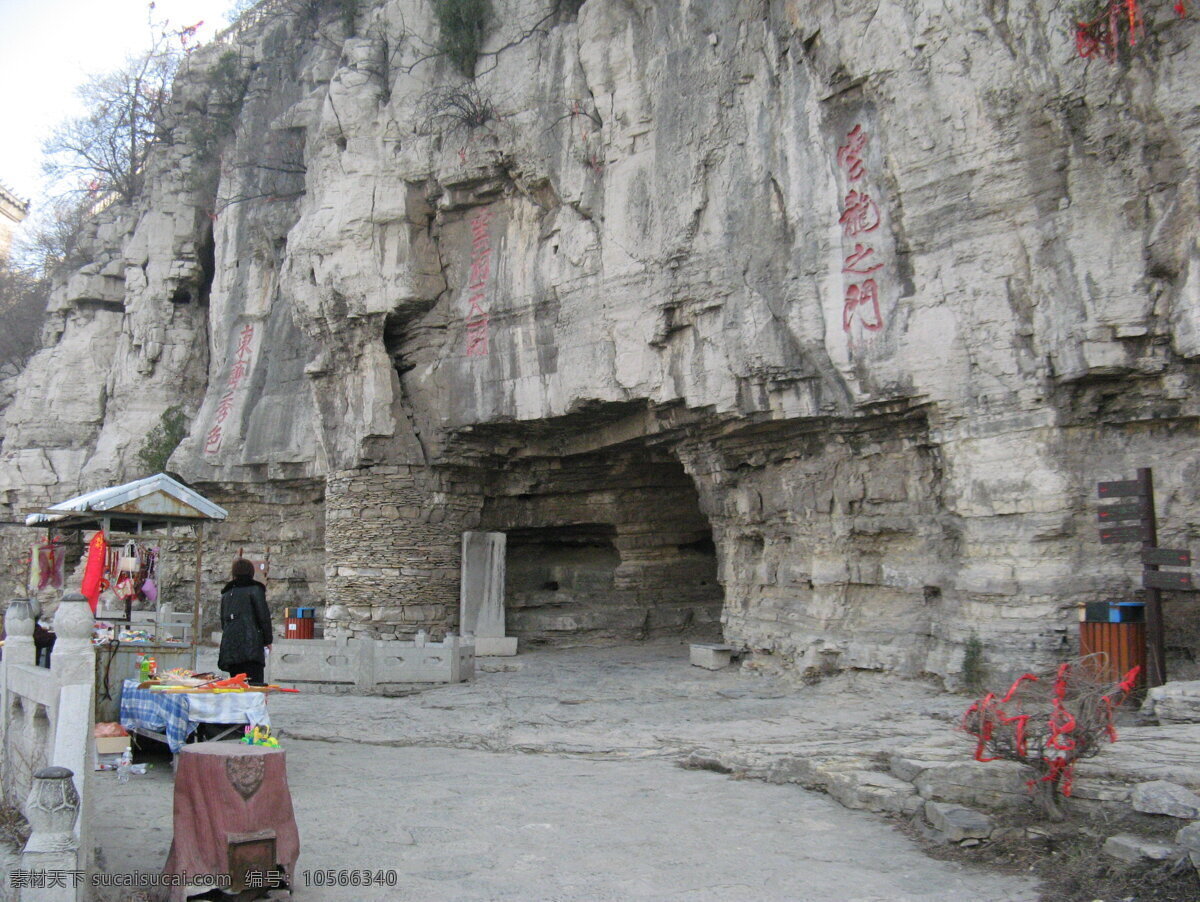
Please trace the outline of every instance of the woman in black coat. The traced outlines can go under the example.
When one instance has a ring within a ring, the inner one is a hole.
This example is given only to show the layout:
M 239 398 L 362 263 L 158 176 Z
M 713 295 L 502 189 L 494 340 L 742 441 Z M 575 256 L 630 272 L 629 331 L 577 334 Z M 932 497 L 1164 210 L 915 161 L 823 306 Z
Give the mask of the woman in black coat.
M 233 676 L 244 673 L 250 683 L 264 684 L 265 650 L 269 648 L 273 641 L 270 615 L 266 601 L 265 586 L 254 579 L 254 564 L 244 559 L 233 561 L 231 573 L 233 579 L 222 588 L 220 612 L 221 616 L 222 636 L 217 667 Z

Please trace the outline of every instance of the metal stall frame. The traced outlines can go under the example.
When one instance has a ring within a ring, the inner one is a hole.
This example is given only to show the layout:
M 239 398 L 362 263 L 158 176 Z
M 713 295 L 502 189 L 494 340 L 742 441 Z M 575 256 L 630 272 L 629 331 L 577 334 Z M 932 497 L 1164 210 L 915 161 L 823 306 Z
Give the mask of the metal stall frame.
M 184 539 L 172 532 L 175 526 L 191 526 L 195 553 L 193 620 L 191 643 L 192 669 L 196 666 L 196 648 L 200 638 L 202 599 L 201 577 L 202 573 L 204 523 L 227 519 L 227 511 L 168 475 L 161 473 L 140 480 L 83 494 L 28 515 L 24 524 L 29 527 L 53 529 L 103 530 L 106 536 L 140 537 L 165 528 L 167 541 Z M 163 564 L 160 550 L 159 566 Z

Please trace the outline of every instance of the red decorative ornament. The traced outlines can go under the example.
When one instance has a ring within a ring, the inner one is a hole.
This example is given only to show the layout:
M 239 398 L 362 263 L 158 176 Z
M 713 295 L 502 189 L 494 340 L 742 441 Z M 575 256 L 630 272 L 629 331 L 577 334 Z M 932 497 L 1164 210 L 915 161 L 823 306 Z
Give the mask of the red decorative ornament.
M 1140 0 L 1108 0 L 1096 17 L 1088 21 L 1077 21 L 1075 27 L 1075 41 L 1077 55 L 1082 58 L 1103 57 L 1111 63 L 1116 61 L 1123 31 L 1127 45 L 1134 48 L 1145 33 L 1145 21 Z M 1173 9 L 1179 18 L 1187 17 L 1185 0 L 1177 0 Z

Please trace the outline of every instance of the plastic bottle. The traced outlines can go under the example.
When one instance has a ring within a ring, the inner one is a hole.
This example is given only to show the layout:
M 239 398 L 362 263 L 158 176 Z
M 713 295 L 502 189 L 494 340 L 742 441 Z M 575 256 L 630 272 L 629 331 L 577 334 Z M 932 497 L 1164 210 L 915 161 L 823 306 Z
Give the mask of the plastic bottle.
M 117 771 L 117 782 L 121 784 L 128 783 L 131 771 L 132 762 L 131 751 L 127 748 L 122 755 L 118 764 Z
M 155 658 L 151 657 L 149 659 L 149 673 L 151 677 L 156 677 L 158 673 L 158 667 Z
M 145 681 L 149 678 L 150 672 L 150 657 L 144 654 L 139 656 L 138 661 L 140 681 Z

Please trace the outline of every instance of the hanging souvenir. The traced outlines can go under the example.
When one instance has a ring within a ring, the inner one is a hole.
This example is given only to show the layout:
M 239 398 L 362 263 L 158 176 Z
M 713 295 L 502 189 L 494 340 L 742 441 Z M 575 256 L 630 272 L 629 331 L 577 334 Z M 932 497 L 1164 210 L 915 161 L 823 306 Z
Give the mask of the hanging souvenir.
M 136 574 L 140 567 L 137 552 L 137 546 L 131 541 L 126 544 L 119 558 L 117 567 L 118 573 Z
M 41 563 L 39 553 L 39 546 L 35 545 L 30 547 L 29 563 L 30 567 L 27 585 L 31 594 L 36 592 L 41 581 Z
M 52 543 L 45 543 L 37 549 L 36 554 L 38 573 L 37 591 L 48 588 L 61 589 L 64 584 L 64 574 L 65 550 L 59 545 Z
M 137 588 L 133 578 L 128 575 L 124 575 L 118 581 L 114 587 L 114 591 L 118 598 L 124 601 L 131 601 L 137 597 Z
M 98 530 L 90 541 L 88 550 L 86 567 L 81 586 L 81 592 L 87 599 L 94 615 L 102 587 L 106 585 L 105 574 L 107 568 L 108 548 L 103 530 Z

